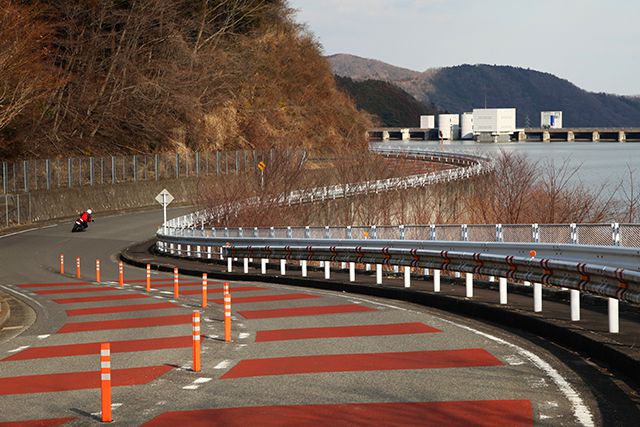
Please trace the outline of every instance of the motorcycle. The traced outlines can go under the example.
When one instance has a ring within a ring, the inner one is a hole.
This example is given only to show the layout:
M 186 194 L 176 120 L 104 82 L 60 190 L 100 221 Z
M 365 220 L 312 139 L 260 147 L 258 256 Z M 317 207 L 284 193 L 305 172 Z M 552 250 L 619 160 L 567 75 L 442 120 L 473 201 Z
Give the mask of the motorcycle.
M 81 232 L 85 231 L 88 227 L 88 223 L 81 218 L 76 219 L 76 220 L 72 229 L 72 232 Z M 93 219 L 91 219 L 91 222 L 93 222 Z

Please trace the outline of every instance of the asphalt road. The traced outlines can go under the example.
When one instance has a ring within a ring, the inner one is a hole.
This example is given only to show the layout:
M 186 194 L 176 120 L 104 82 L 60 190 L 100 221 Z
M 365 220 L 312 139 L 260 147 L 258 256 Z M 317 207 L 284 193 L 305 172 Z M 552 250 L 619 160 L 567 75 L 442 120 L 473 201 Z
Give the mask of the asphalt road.
M 203 313 L 202 372 L 191 372 L 191 313 L 200 307 L 199 280 L 181 276 L 180 299 L 173 298 L 171 277 L 154 271 L 151 294 L 144 291 L 144 272 L 126 265 L 124 288 L 118 286 L 116 257 L 122 248 L 152 236 L 161 219 L 161 211 L 97 218 L 86 233 L 70 234 L 71 223 L 0 238 L 0 292 L 20 300 L 0 332 L 0 422 L 50 420 L 41 425 L 99 425 L 100 401 L 99 380 L 99 342 L 112 342 L 113 415 L 116 425 L 312 425 L 327 423 L 334 425 L 599 425 L 602 421 L 599 407 L 587 383 L 557 356 L 520 337 L 487 326 L 414 305 L 340 293 L 260 283 L 232 283 L 233 313 L 233 343 L 223 343 L 222 283 L 210 281 L 209 306 Z M 82 280 L 74 279 L 76 255 L 81 257 Z M 65 254 L 66 276 L 58 274 L 60 252 Z M 95 259 L 101 259 L 101 283 L 95 283 Z

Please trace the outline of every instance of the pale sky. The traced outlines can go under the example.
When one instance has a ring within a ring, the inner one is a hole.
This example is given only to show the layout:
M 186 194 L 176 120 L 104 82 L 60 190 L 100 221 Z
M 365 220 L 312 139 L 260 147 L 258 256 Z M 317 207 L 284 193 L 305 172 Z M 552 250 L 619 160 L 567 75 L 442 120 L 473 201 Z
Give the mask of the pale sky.
M 323 46 L 325 54 L 346 53 L 379 60 L 398 66 L 419 71 L 434 67 L 481 63 L 518 66 L 548 72 L 568 80 L 589 91 L 633 95 L 640 95 L 640 0 L 289 0 L 291 7 L 298 10 L 297 20 L 306 24 Z

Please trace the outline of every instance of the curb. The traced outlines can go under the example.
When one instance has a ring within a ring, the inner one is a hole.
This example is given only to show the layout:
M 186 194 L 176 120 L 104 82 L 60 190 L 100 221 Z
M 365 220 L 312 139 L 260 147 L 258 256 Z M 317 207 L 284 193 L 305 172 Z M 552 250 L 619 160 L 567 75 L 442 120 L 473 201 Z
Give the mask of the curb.
M 3 298 L 0 302 L 0 329 L 1 329 L 4 323 L 9 319 L 11 312 L 10 307 L 7 301 L 8 297 L 3 297 Z M 7 294 L 0 294 L 0 296 L 5 295 Z
M 585 335 L 547 321 L 543 318 L 533 316 L 484 303 L 447 295 L 420 292 L 415 290 L 378 287 L 297 277 L 285 276 L 267 276 L 252 274 L 229 273 L 213 271 L 204 265 L 202 269 L 180 269 L 182 274 L 198 276 L 207 271 L 209 277 L 234 281 L 253 281 L 327 290 L 339 291 L 404 301 L 438 309 L 477 320 L 488 321 L 499 327 L 507 323 L 512 328 L 535 334 L 556 344 L 574 351 L 585 357 L 597 360 L 598 364 L 640 384 L 640 361 L 602 342 Z M 122 251 L 120 257 L 124 262 L 144 269 L 147 263 L 151 263 L 151 268 L 160 271 L 173 272 L 174 264 L 158 263 L 153 248 L 155 239 L 131 246 Z M 129 249 L 146 245 L 149 258 L 142 261 L 129 254 Z

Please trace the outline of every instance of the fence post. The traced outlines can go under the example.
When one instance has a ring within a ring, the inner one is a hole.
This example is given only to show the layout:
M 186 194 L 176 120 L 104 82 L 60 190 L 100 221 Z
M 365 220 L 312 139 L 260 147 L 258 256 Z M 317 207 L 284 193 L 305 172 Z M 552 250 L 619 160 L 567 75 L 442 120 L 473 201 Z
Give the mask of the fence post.
M 24 161 L 23 162 L 23 177 L 24 187 L 24 191 L 27 192 L 29 191 L 29 172 L 28 161 L 26 160 Z
M 501 224 L 496 224 L 496 242 L 502 242 L 504 241 L 503 236 L 503 225 Z
M 155 154 L 154 157 L 154 167 L 155 177 L 155 181 L 158 181 L 159 179 L 159 154 Z
M 3 161 L 2 164 L 3 185 L 3 193 L 6 195 L 8 192 L 8 163 L 5 161 Z
M 464 241 L 468 241 L 468 225 L 466 224 L 462 224 L 461 227 L 461 240 Z
M 611 224 L 612 232 L 612 245 L 615 246 L 620 246 L 620 227 L 619 223 L 613 223 Z
M 542 287 L 541 283 L 534 283 L 534 312 L 541 312 L 542 310 Z
M 68 171 L 68 188 L 71 188 L 72 186 L 72 176 L 73 162 L 72 158 L 68 158 L 67 173 Z
M 116 158 L 115 156 L 111 156 L 111 175 L 112 175 L 111 179 L 111 183 L 114 184 L 116 183 Z
M 132 160 L 132 171 L 133 181 L 136 182 L 137 182 L 137 156 L 135 155 L 133 155 Z
M 578 244 L 578 237 L 577 224 L 575 223 L 571 223 L 570 226 L 571 240 L 572 244 Z
M 399 225 L 399 228 L 400 240 L 405 240 L 405 226 L 403 225 Z
M 535 224 L 532 224 L 532 241 L 535 243 L 539 243 L 540 239 L 540 235 L 539 226 L 536 222 Z
M 571 289 L 570 292 L 571 319 L 573 321 L 580 321 L 580 291 Z
M 195 154 L 195 167 L 196 177 L 199 177 L 200 173 L 200 154 L 201 153 L 197 152 Z
M 18 192 L 16 195 L 16 203 L 17 221 L 18 226 L 20 223 L 20 195 Z
M 435 224 L 430 224 L 430 233 L 429 240 L 434 241 L 436 240 L 436 228 Z
M 216 151 L 216 175 L 220 175 L 220 170 L 221 172 L 220 165 L 220 152 L 218 151 Z
M 619 333 L 619 300 L 614 298 L 608 298 L 608 307 L 609 333 Z
M 502 278 L 499 278 L 499 284 L 500 304 L 502 305 L 506 305 L 507 303 L 507 280 L 508 279 L 500 277 Z
M 46 185 L 46 189 L 49 190 L 51 189 L 51 164 L 49 159 L 46 159 L 45 162 Z
M 176 153 L 176 157 L 175 162 L 176 160 L 175 166 L 176 174 L 176 178 L 179 178 L 180 166 L 179 162 L 180 158 L 180 157 L 179 153 Z

